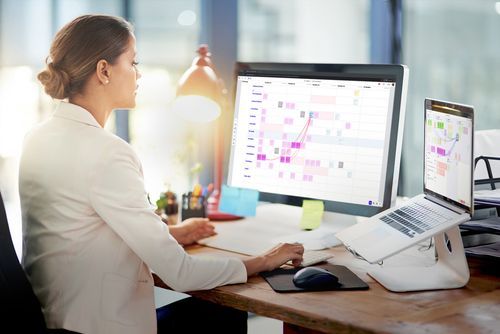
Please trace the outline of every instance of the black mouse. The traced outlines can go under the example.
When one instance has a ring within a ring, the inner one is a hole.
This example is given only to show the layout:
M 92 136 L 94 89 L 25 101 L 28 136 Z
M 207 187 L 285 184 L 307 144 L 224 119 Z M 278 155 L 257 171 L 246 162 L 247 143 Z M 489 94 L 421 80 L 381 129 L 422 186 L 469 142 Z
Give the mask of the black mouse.
M 334 288 L 339 286 L 338 277 L 326 270 L 321 268 L 315 267 L 306 267 L 296 272 L 293 278 L 293 282 L 297 287 L 310 290 L 321 290 Z

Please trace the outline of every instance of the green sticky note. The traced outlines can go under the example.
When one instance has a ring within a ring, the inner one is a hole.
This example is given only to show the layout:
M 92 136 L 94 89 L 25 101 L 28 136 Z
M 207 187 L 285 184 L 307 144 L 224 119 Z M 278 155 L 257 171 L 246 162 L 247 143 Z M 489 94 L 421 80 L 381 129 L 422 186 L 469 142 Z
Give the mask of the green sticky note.
M 305 229 L 310 230 L 319 227 L 322 220 L 324 209 L 324 204 L 322 201 L 314 200 L 303 200 L 303 204 L 302 207 L 303 211 L 301 220 L 299 226 L 301 229 Z

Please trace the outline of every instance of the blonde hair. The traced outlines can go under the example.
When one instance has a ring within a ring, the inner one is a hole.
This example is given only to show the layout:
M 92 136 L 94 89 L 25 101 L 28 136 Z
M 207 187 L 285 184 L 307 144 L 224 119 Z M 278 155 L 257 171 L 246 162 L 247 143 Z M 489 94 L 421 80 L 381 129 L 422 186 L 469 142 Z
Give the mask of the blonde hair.
M 56 35 L 51 46 L 49 56 L 46 60 L 47 67 L 38 74 L 38 79 L 42 84 L 47 94 L 56 99 L 65 99 L 81 92 L 88 78 L 95 72 L 98 61 L 103 59 L 113 65 L 116 60 L 127 48 L 133 30 L 131 24 L 119 17 L 100 15 L 84 15 L 77 18 L 64 26 Z

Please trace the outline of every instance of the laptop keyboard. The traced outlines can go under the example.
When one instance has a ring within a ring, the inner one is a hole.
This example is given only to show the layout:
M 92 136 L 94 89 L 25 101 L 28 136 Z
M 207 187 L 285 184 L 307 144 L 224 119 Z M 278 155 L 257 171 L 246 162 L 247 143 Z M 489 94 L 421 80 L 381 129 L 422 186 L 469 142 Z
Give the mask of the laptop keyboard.
M 441 212 L 439 213 L 430 206 L 422 203 L 413 203 L 395 210 L 379 218 L 381 220 L 390 226 L 412 238 L 417 234 L 421 234 L 430 229 L 456 217 L 454 213 L 450 211 L 450 214 L 446 215 Z

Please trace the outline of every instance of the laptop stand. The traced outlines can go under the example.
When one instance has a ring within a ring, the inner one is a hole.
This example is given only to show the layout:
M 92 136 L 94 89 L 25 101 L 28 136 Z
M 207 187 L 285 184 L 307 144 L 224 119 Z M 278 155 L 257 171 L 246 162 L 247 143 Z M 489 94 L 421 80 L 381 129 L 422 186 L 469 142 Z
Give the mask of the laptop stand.
M 466 285 L 470 276 L 459 228 L 457 225 L 450 229 L 434 236 L 437 261 L 432 266 L 422 267 L 415 266 L 407 267 L 382 267 L 374 268 L 367 273 L 387 289 L 396 292 L 415 291 L 459 288 Z M 448 247 L 445 233 L 448 237 Z

